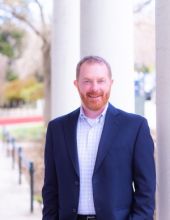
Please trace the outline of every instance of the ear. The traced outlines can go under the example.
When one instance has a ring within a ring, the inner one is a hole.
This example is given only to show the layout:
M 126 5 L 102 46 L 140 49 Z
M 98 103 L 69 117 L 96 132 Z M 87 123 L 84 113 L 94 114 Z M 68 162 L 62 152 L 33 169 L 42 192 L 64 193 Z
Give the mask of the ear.
M 74 80 L 74 84 L 77 89 L 78 86 L 78 84 L 77 80 Z

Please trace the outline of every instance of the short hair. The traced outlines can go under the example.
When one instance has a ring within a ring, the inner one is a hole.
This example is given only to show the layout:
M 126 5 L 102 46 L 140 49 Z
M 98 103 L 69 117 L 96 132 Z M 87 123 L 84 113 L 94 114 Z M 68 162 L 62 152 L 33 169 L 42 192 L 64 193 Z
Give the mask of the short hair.
M 106 60 L 101 57 L 97 56 L 87 56 L 83 58 L 78 62 L 76 69 L 76 79 L 80 78 L 79 77 L 80 71 L 80 67 L 81 69 L 82 64 L 87 63 L 91 64 L 96 63 L 103 64 L 107 67 L 108 73 L 110 78 L 112 78 L 112 74 L 110 65 Z

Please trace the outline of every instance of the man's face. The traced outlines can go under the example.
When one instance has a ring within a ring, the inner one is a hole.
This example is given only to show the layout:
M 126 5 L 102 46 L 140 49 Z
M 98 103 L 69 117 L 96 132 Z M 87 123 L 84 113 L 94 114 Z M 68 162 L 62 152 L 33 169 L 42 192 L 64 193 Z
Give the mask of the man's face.
M 110 94 L 111 89 L 112 81 L 108 72 L 108 70 L 105 64 L 99 63 L 88 63 L 86 62 L 81 65 L 79 76 L 77 80 L 76 79 L 74 83 L 78 90 L 79 94 L 80 95 L 83 107 L 88 110 L 97 111 L 103 109 L 106 104 L 108 101 Z

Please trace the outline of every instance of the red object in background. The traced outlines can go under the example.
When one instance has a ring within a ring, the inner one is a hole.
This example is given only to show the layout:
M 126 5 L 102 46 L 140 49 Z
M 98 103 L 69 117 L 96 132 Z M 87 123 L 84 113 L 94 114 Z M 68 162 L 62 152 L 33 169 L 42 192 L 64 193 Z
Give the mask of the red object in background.
M 43 122 L 44 119 L 43 116 L 32 116 L 28 117 L 24 117 L 8 118 L 0 118 L 0 125 L 4 125 L 13 124 L 22 123 L 37 122 Z

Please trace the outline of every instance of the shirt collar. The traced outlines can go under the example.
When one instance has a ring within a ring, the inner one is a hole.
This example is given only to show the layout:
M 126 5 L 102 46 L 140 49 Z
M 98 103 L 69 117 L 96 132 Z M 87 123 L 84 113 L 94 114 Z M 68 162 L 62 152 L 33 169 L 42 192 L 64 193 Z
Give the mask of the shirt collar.
M 103 121 L 105 118 L 106 112 L 108 107 L 108 103 L 107 103 L 103 111 L 97 118 L 93 119 L 92 119 L 88 117 L 84 114 L 84 111 L 82 105 L 80 108 L 80 113 L 79 118 L 83 120 L 86 120 L 89 124 L 93 123 L 92 124 Z

